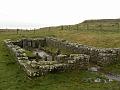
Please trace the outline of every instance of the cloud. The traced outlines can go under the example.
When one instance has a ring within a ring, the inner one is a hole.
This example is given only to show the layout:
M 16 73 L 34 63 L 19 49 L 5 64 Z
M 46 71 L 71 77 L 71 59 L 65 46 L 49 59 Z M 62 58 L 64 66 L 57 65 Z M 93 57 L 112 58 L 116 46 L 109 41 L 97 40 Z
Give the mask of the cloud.
M 3 27 L 8 27 L 8 23 L 10 23 L 14 26 L 17 27 L 26 28 L 28 27 L 22 24 L 26 24 L 30 23 L 31 26 L 35 24 L 40 25 L 40 28 L 43 24 L 43 26 L 58 25 L 69 24 L 73 24 L 78 23 L 86 19 L 90 19 L 109 18 L 119 18 L 120 16 L 119 10 L 120 6 L 119 3 L 120 1 L 118 0 L 0 0 L 0 23 L 4 24 L 3 25 Z

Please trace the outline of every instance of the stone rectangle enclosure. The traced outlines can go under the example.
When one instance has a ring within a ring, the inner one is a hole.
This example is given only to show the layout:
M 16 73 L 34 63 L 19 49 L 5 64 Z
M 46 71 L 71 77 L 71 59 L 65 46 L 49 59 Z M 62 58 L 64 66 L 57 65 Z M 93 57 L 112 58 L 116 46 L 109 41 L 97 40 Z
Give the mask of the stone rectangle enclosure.
M 58 39 L 53 37 L 45 37 L 45 38 L 27 39 L 23 39 L 15 41 L 7 40 L 4 41 L 7 47 L 15 54 L 16 58 L 17 61 L 20 65 L 26 72 L 29 76 L 37 76 L 44 75 L 49 72 L 67 71 L 68 70 L 79 69 L 88 68 L 89 64 L 89 63 L 93 63 L 102 66 L 108 65 L 117 62 L 119 62 L 120 54 L 120 48 L 98 48 L 85 45 L 76 43 L 72 43 L 68 41 L 62 39 Z M 39 60 L 40 61 L 31 60 L 33 61 L 29 60 L 29 59 L 25 52 L 25 49 L 35 48 L 40 49 L 42 46 L 44 49 L 44 46 L 49 47 L 51 47 L 67 51 L 71 53 L 69 56 L 61 54 L 59 55 L 55 55 L 51 60 L 49 59 L 45 60 L 44 58 Z

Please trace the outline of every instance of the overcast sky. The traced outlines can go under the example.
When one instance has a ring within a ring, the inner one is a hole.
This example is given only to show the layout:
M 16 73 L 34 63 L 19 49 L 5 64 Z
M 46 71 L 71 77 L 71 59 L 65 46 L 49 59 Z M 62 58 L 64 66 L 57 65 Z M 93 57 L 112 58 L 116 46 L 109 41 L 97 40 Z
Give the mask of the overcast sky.
M 114 18 L 120 18 L 120 0 L 0 0 L 0 28 L 35 28 L 33 27 L 39 28 L 37 27 L 52 26 L 68 24 L 74 24 L 79 23 L 87 19 L 95 19 Z

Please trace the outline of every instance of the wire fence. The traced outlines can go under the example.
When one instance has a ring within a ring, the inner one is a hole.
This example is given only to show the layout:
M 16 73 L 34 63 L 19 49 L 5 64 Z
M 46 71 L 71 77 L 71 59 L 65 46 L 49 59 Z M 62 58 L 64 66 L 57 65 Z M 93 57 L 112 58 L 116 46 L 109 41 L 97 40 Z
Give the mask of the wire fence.
M 26 29 L 0 29 L 0 33 L 5 32 L 14 33 L 19 34 L 30 33 L 35 34 L 41 30 L 50 30 L 48 31 L 53 30 L 78 30 L 76 31 L 83 30 L 92 30 L 107 31 L 119 31 L 120 29 L 120 24 L 119 23 L 115 23 L 103 24 L 93 24 L 83 23 L 83 24 L 69 25 L 64 25 L 53 27 L 46 27 L 37 29 L 27 30 L 29 29 L 24 30 Z

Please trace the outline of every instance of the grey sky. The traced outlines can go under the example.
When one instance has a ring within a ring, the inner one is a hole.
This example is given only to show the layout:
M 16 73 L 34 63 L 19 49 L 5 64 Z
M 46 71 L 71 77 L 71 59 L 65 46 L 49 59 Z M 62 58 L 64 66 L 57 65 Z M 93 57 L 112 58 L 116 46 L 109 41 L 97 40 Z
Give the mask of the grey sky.
M 119 18 L 120 16 L 119 7 L 120 9 L 120 1 L 118 0 L 0 0 L 0 28 L 32 28 L 37 27 L 35 28 L 54 25 L 55 26 L 57 25 L 72 24 L 78 23 L 86 19 L 90 19 L 113 18 Z

